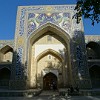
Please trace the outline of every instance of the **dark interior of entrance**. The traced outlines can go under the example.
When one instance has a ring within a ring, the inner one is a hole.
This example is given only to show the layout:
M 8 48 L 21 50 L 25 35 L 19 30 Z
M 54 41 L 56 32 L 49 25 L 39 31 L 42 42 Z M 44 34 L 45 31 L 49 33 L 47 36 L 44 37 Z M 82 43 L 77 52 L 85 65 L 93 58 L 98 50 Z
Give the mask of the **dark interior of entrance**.
M 4 87 L 9 86 L 9 83 L 11 72 L 8 68 L 4 68 L 0 69 L 0 87 Z
M 56 90 L 57 88 L 57 79 L 56 75 L 50 72 L 51 73 L 46 74 L 43 78 L 43 89 L 46 90 L 54 90 L 52 89 Z
M 100 88 L 100 66 L 95 65 L 93 66 L 89 69 L 92 85 L 92 88 Z

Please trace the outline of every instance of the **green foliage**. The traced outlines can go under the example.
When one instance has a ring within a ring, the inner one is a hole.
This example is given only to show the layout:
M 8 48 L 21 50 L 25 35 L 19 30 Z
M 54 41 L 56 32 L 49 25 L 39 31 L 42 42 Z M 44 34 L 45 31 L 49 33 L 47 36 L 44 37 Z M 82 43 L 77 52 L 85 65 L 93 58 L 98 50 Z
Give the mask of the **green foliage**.
M 99 23 L 100 21 L 100 0 L 78 0 L 77 2 L 77 6 L 76 4 L 75 10 L 77 10 L 77 12 L 74 17 L 77 19 L 77 23 L 79 23 L 81 19 L 80 17 L 83 15 L 84 18 L 88 18 L 91 19 L 92 23 L 93 26 L 95 22 Z

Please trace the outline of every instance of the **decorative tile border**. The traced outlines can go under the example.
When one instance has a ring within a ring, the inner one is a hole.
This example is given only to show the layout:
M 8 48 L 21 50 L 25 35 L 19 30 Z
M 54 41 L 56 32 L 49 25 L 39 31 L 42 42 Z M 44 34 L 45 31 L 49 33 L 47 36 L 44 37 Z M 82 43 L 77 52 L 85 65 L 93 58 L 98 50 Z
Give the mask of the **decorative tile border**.
M 26 9 L 24 7 L 22 10 L 21 8 L 21 12 L 20 21 L 20 25 L 19 34 L 21 37 L 24 33 L 24 27 L 25 19 Z
M 23 77 L 23 73 L 22 60 L 23 52 L 23 48 L 21 47 L 20 46 L 17 50 L 16 58 L 17 56 L 16 60 L 17 58 L 16 63 L 16 79 L 22 79 Z
M 79 72 L 81 76 L 84 76 L 84 69 L 83 71 L 84 65 L 84 59 L 81 46 L 79 44 L 76 48 L 76 56 L 78 67 L 78 74 Z
M 70 9 L 72 11 L 74 11 L 75 5 L 61 5 L 63 6 L 59 5 L 61 6 L 57 5 L 49 5 L 47 6 L 27 6 L 21 7 L 20 12 L 21 10 L 20 21 L 19 26 L 20 24 L 19 31 L 19 35 L 22 36 L 25 32 L 25 28 L 24 30 L 25 26 L 25 22 L 27 19 L 25 17 L 27 14 L 25 13 L 28 13 L 28 20 L 29 20 L 28 23 L 28 34 L 32 34 L 30 33 L 37 28 L 38 28 L 38 26 L 42 25 L 46 22 L 51 22 L 57 25 L 58 25 L 64 29 L 65 29 L 68 33 L 71 27 L 71 20 L 70 22 L 71 18 L 71 13 L 69 13 Z M 62 19 L 62 18 L 64 18 L 63 22 Z

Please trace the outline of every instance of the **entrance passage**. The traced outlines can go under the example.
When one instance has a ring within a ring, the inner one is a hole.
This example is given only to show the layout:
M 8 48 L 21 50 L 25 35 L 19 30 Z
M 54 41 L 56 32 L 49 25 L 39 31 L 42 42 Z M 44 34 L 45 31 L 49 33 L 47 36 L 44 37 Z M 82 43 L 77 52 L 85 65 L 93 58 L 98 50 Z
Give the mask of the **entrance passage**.
M 7 88 L 9 85 L 9 83 L 11 72 L 8 68 L 4 68 L 0 69 L 0 88 Z
M 57 76 L 54 74 L 50 72 L 51 73 L 46 74 L 43 78 L 43 88 L 44 90 L 48 90 L 57 89 Z
M 100 66 L 95 65 L 93 66 L 89 69 L 91 80 L 93 89 L 94 88 L 100 88 Z

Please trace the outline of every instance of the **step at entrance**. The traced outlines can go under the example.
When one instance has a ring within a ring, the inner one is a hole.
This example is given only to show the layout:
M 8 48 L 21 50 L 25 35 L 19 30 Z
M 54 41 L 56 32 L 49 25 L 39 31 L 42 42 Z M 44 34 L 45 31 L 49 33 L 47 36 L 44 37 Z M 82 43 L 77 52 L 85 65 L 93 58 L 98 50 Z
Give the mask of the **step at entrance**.
M 50 96 L 53 95 L 51 96 L 55 95 L 55 96 L 59 95 L 59 92 L 57 91 L 47 90 L 49 91 L 42 91 L 40 95 L 41 96 Z

